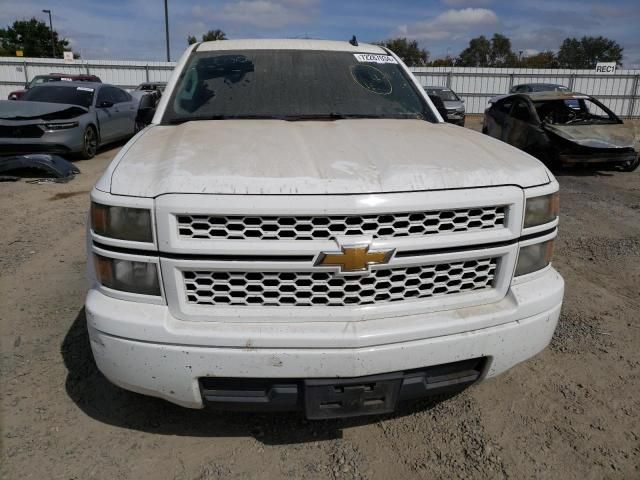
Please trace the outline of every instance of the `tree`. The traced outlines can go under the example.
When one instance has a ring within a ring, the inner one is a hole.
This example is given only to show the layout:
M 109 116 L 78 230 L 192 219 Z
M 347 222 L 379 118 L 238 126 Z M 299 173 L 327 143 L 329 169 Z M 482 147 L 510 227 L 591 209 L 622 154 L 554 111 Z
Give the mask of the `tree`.
M 455 59 L 448 55 L 446 57 L 433 60 L 429 62 L 428 66 L 435 67 L 451 67 L 455 65 Z
M 515 66 L 517 63 L 517 57 L 512 50 L 510 39 L 503 35 L 495 33 L 490 41 L 485 36 L 481 36 L 471 39 L 468 47 L 461 52 L 456 64 L 457 66 L 474 67 L 504 67 Z
M 509 38 L 501 34 L 495 33 L 491 41 L 491 45 L 489 55 L 489 62 L 491 67 L 507 67 L 514 66 L 517 62 L 517 58 L 513 51 L 512 52 L 511 42 Z
M 394 52 L 399 57 L 409 66 L 425 66 L 429 57 L 429 53 L 427 50 L 420 48 L 416 40 L 409 41 L 407 38 L 395 38 L 376 43 L 376 44 L 387 48 Z
M 480 36 L 470 40 L 468 47 L 461 52 L 456 62 L 456 66 L 469 67 L 485 67 L 489 66 L 491 50 L 491 42 L 484 36 Z
M 598 61 L 605 62 L 615 62 L 620 66 L 623 56 L 623 48 L 615 41 L 601 36 L 597 37 L 589 37 L 585 36 L 580 39 L 574 38 L 568 38 L 563 41 L 557 56 L 558 63 L 561 68 L 584 69 L 594 69 Z
M 16 20 L 13 25 L 0 30 L 0 55 L 10 56 L 14 56 L 17 50 L 22 50 L 25 57 L 52 57 L 52 39 L 51 30 L 47 24 L 32 17 L 30 20 Z M 53 34 L 55 48 L 56 58 L 63 58 L 63 52 L 69 48 L 69 42 L 65 39 L 60 39 L 58 34 L 54 29 Z
M 202 35 L 202 42 L 208 41 L 227 40 L 225 32 L 219 29 L 211 30 Z M 196 37 L 192 35 L 188 35 L 187 41 L 189 45 L 196 43 L 197 41 Z
M 206 33 L 202 35 L 202 41 L 210 41 L 223 40 L 227 40 L 227 38 L 225 32 L 219 29 L 214 29 L 216 30 L 210 30 Z
M 537 54 L 525 57 L 519 62 L 519 66 L 523 68 L 557 68 L 558 64 L 555 54 L 551 51 L 545 51 Z

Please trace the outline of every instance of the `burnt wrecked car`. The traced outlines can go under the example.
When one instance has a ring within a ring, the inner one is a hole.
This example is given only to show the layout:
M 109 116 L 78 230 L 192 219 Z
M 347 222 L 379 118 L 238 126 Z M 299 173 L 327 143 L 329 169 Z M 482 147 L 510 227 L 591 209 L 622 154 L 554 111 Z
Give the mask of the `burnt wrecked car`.
M 626 125 L 608 108 L 596 99 L 590 96 L 571 92 L 533 92 L 496 97 L 490 101 L 490 106 L 485 111 L 483 123 L 483 133 L 501 140 L 530 154 L 549 164 L 563 165 L 587 163 L 597 163 L 613 165 L 625 171 L 635 170 L 639 163 L 638 153 L 634 148 L 634 131 L 630 125 Z
M 0 154 L 40 153 L 73 154 L 85 159 L 92 158 L 100 145 L 130 137 L 144 126 L 139 117 L 140 99 L 133 97 L 122 89 L 107 84 L 86 82 L 69 82 L 64 81 L 48 83 L 31 88 L 26 92 L 21 101 L 0 101 Z

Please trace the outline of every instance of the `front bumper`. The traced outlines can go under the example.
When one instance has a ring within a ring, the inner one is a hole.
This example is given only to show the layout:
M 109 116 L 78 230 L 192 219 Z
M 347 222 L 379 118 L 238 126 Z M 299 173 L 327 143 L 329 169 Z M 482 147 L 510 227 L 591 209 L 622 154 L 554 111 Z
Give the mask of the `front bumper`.
M 602 153 L 595 151 L 591 153 L 562 153 L 558 154 L 559 161 L 564 164 L 623 164 L 635 161 L 638 155 L 633 149 L 620 152 L 614 152 L 606 151 Z
M 10 137 L 0 138 L 0 153 L 6 154 L 45 153 L 51 153 L 62 154 L 81 151 L 83 147 L 83 130 L 79 127 L 72 128 L 53 132 L 45 132 L 40 138 L 22 138 Z
M 531 357 L 546 347 L 552 336 L 559 316 L 564 288 L 564 281 L 553 268 L 549 267 L 528 281 L 512 285 L 505 299 L 492 304 L 424 314 L 365 321 L 299 322 L 291 321 L 275 323 L 190 322 L 173 319 L 166 306 L 137 303 L 108 297 L 94 289 L 90 290 L 86 303 L 87 320 L 92 349 L 98 367 L 111 382 L 126 389 L 162 398 L 185 407 L 202 408 L 204 404 L 200 380 L 207 377 L 256 379 L 261 378 L 313 379 L 350 378 L 411 370 L 477 358 L 487 358 L 482 377 L 494 376 Z M 162 338 L 149 335 L 152 322 L 164 331 Z M 324 339 L 340 339 L 339 347 L 323 347 Z M 452 334 L 450 325 L 457 325 L 457 332 Z
M 464 126 L 465 120 L 465 114 L 463 113 L 448 113 L 447 116 L 446 121 L 449 123 L 455 124 L 460 126 Z

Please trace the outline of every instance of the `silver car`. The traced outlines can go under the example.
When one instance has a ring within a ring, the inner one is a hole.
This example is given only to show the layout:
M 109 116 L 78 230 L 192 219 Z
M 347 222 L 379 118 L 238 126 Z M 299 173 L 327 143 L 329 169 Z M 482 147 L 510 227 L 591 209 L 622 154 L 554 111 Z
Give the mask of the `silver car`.
M 63 154 L 74 154 L 86 159 L 93 158 L 99 146 L 130 137 L 143 126 L 137 119 L 140 99 L 133 97 L 124 90 L 108 84 L 85 82 L 51 82 L 29 89 L 20 101 L 0 101 L 0 154 L 36 153 L 41 152 Z
M 429 96 L 438 96 L 442 101 L 446 110 L 446 116 L 443 120 L 460 126 L 464 126 L 465 116 L 465 110 L 464 101 L 455 92 L 448 88 L 440 86 L 425 86 L 424 89 Z

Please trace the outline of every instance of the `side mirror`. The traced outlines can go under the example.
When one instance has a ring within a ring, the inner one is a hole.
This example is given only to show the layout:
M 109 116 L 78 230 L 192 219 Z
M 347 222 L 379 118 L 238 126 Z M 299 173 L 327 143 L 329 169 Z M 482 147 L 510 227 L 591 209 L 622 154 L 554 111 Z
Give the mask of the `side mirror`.
M 114 105 L 113 102 L 112 102 L 105 100 L 106 101 L 101 101 L 98 105 L 99 108 L 109 108 L 113 106 Z

